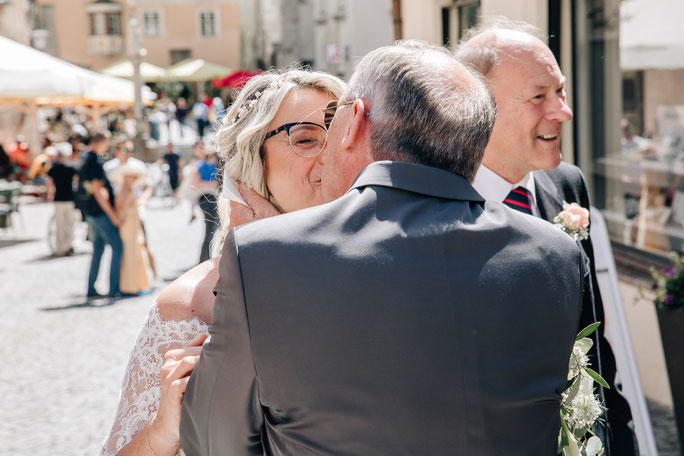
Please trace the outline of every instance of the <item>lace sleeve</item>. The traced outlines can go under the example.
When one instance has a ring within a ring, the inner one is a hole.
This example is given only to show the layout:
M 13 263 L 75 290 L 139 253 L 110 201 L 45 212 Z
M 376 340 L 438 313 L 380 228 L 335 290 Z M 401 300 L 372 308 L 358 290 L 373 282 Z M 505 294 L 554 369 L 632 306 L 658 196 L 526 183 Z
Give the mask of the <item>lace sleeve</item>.
M 99 456 L 114 455 L 132 440 L 151 420 L 158 408 L 160 397 L 160 369 L 163 363 L 163 356 L 167 351 L 182 347 L 199 334 L 208 332 L 208 326 L 197 318 L 179 321 L 165 321 L 161 319 L 155 302 L 148 317 L 139 334 L 134 348 L 131 354 L 122 384 L 119 406 L 114 423 L 103 443 Z

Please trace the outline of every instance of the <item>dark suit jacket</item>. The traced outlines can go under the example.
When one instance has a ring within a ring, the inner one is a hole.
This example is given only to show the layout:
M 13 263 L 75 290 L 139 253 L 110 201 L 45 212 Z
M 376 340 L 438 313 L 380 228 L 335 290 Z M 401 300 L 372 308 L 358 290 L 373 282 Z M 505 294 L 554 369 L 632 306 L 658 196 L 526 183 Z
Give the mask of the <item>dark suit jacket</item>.
M 604 396 L 607 412 L 605 416 L 606 426 L 596 426 L 594 430 L 603 440 L 608 456 L 628 456 L 639 454 L 631 422 L 632 418 L 630 408 L 623 396 L 618 392 L 619 386 L 615 384 L 616 366 L 611 346 L 604 336 L 605 319 L 603 305 L 595 272 L 593 247 L 590 238 L 581 242 L 581 248 L 590 273 L 584 286 L 582 311 L 580 319 L 580 327 L 583 328 L 597 320 L 603 323 L 594 336 L 594 346 L 589 354 L 593 368 L 597 369 L 612 388 L 607 390 L 599 386 L 599 394 Z M 534 171 L 537 204 L 542 218 L 551 222 L 562 209 L 562 202 L 575 202 L 588 210 L 591 206 L 585 180 L 579 167 L 563 162 L 559 167 L 552 171 Z
M 518 213 L 496 202 L 486 203 L 464 178 L 435 168 L 400 162 L 375 162 L 365 169 L 345 196 L 330 203 L 242 226 L 231 232 L 224 245 L 210 342 L 206 343 L 184 397 L 181 424 L 181 443 L 187 455 L 403 455 L 467 454 L 471 456 L 555 455 L 559 427 L 559 394 L 566 381 L 569 356 L 578 327 L 581 298 L 582 261 L 576 242 L 542 220 Z

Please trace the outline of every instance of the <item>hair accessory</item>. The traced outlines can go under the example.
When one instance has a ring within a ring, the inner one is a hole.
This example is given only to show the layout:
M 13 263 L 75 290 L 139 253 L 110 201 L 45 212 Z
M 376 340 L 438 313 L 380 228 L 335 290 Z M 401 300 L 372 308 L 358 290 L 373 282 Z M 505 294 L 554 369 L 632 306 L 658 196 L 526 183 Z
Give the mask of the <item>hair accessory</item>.
M 244 118 L 247 114 L 254 106 L 257 102 L 260 97 L 267 91 L 280 89 L 283 84 L 281 81 L 276 79 L 263 91 L 256 91 L 252 97 L 252 98 L 244 102 L 238 110 L 236 116 L 231 119 L 232 124 L 237 123 L 240 119 Z

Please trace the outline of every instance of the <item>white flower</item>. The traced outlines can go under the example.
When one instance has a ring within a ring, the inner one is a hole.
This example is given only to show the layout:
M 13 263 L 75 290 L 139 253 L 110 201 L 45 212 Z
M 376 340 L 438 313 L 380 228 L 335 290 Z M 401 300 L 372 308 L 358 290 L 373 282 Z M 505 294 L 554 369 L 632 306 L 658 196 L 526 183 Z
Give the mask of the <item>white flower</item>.
M 602 409 L 601 404 L 596 395 L 578 393 L 575 398 L 571 401 L 571 406 L 570 413 L 568 417 L 568 425 L 573 429 L 589 429 L 602 413 Z
M 592 436 L 587 442 L 586 447 L 586 456 L 595 456 L 599 455 L 602 448 L 602 443 L 600 439 L 596 436 Z
M 572 352 L 570 360 L 568 378 L 574 378 L 580 373 L 581 369 L 587 367 L 589 359 L 579 346 L 575 345 Z

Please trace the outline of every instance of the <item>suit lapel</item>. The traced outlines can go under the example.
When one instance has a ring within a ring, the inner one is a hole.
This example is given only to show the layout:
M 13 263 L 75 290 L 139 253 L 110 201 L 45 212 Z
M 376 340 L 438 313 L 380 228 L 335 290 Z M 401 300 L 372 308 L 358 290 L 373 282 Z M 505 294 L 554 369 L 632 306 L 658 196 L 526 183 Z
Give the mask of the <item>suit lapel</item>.
M 542 171 L 534 171 L 536 200 L 541 218 L 551 222 L 561 212 L 562 208 L 563 197 L 559 194 L 559 190 L 548 175 Z

